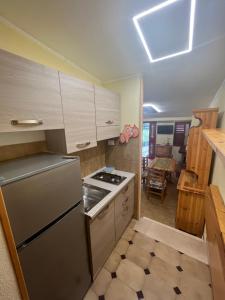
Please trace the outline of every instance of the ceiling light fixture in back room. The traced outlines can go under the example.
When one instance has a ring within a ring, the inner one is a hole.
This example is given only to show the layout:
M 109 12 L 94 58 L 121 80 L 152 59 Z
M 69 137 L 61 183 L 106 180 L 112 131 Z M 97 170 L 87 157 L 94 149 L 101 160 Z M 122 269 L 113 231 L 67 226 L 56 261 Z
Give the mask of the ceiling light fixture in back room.
M 142 29 L 138 21 L 145 17 L 149 17 L 156 12 L 157 12 L 177 2 L 183 1 L 181 0 L 168 0 L 164 2 L 149 9 L 144 11 L 133 17 L 133 21 L 138 34 L 146 52 L 151 63 L 153 63 L 171 58 L 184 54 L 191 52 L 193 48 L 193 40 L 194 30 L 195 16 L 196 0 L 189 0 L 191 1 L 190 10 L 189 27 L 189 31 L 188 46 L 186 49 L 171 54 L 156 58 L 153 58 L 150 48 L 147 42 Z
M 162 111 L 160 109 L 153 104 L 149 103 L 144 103 L 143 106 L 145 108 L 151 109 L 151 113 L 159 113 Z

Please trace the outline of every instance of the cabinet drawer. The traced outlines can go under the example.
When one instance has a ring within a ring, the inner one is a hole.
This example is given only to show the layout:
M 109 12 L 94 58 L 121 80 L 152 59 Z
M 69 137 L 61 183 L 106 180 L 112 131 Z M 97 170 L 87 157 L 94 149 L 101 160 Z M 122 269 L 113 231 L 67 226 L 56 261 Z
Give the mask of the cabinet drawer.
M 113 92 L 103 88 L 95 87 L 95 95 L 96 115 L 96 125 L 98 126 L 119 125 L 120 125 L 120 98 L 118 94 L 114 93 Z
M 105 140 L 108 139 L 118 137 L 120 134 L 120 126 L 98 126 L 97 129 L 97 141 Z
M 0 49 L 0 132 L 30 131 L 36 130 L 57 129 L 64 128 L 58 73 L 57 71 L 4 51 Z
M 95 278 L 100 270 L 111 253 L 115 245 L 115 235 L 114 212 L 114 201 L 112 201 L 107 207 L 102 210 L 99 214 L 90 224 L 90 239 L 91 243 L 92 263 L 93 275 Z

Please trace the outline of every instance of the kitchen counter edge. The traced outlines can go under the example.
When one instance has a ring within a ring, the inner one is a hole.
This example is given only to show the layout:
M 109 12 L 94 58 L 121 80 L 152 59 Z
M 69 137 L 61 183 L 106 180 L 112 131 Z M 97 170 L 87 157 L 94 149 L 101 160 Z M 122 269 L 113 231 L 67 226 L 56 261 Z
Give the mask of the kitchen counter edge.
M 118 185 L 114 185 L 109 183 L 104 182 L 91 178 L 94 175 L 99 172 L 104 171 L 105 167 L 102 168 L 83 178 L 83 182 L 87 184 L 90 184 L 110 191 L 111 192 L 107 195 L 97 204 L 88 212 L 85 213 L 85 215 L 92 219 L 93 219 L 101 212 L 103 208 L 109 204 L 113 198 L 115 198 L 118 193 L 135 177 L 135 174 L 133 173 L 117 170 L 113 170 L 112 174 L 120 175 L 121 176 L 125 176 L 126 178 L 122 183 Z

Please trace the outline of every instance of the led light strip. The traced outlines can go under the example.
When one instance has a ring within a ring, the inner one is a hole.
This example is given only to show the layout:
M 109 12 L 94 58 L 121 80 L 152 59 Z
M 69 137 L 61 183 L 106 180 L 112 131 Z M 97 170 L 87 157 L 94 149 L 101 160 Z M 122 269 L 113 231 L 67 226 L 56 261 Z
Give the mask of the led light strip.
M 145 103 L 144 102 L 143 107 L 152 107 L 155 111 L 159 113 L 160 112 L 162 112 L 153 104 L 149 103 Z
M 137 15 L 133 17 L 133 21 L 142 43 L 151 63 L 157 62 L 160 61 L 180 55 L 191 52 L 193 48 L 194 25 L 195 20 L 195 16 L 196 0 L 191 0 L 190 18 L 189 29 L 189 43 L 188 49 L 165 56 L 155 59 L 154 60 L 152 56 L 149 48 L 145 39 L 144 35 L 138 22 L 138 20 L 142 18 L 168 6 L 176 2 L 181 1 L 179 0 L 168 0 L 156 6 Z

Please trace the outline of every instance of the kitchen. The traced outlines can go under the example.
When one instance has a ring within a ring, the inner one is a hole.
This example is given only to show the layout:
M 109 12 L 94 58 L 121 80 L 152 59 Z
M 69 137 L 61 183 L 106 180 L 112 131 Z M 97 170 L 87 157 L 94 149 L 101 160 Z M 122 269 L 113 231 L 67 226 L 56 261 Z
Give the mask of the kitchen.
M 103 147 L 103 155 L 107 146 L 105 140 L 114 138 L 119 135 L 120 125 L 120 102 L 118 94 L 63 74 L 1 50 L 1 81 L 6 92 L 7 102 L 2 103 L 2 131 L 16 133 L 33 131 L 37 129 L 46 130 L 46 154 L 25 153 L 32 155 L 20 158 L 7 160 L 1 163 L 1 180 L 3 207 L 7 207 L 3 218 L 7 224 L 8 217 L 11 225 L 5 225 L 4 230 L 8 231 L 12 228 L 15 244 L 11 252 L 15 251 L 15 245 L 19 256 L 30 298 L 35 299 L 59 296 L 66 299 L 73 296 L 78 299 L 83 297 L 91 281 L 87 243 L 86 239 L 90 240 L 92 278 L 95 278 L 129 223 L 134 213 L 134 174 L 129 172 L 115 171 L 111 167 L 105 168 L 105 157 L 100 166 L 94 155 L 95 150 Z M 52 281 L 54 285 L 54 294 L 46 279 L 52 276 L 56 271 L 50 268 L 54 262 L 60 261 L 60 250 L 50 263 L 47 253 L 55 251 L 49 244 L 54 244 L 59 242 L 67 246 L 64 253 L 73 247 L 77 254 L 68 259 L 69 264 L 74 261 L 75 270 L 71 270 L 72 274 L 67 274 L 67 269 L 63 268 L 59 274 L 61 276 Z M 65 226 L 69 226 L 67 219 L 70 217 L 70 212 L 74 214 L 74 225 L 76 236 L 75 242 L 79 241 L 80 245 L 77 249 L 72 241 L 63 240 L 59 232 L 67 229 L 57 229 L 58 221 L 65 222 Z M 59 82 L 56 77 L 59 76 L 62 99 L 62 108 L 60 112 L 60 101 L 51 104 L 51 111 L 45 111 L 37 113 L 37 105 L 35 108 L 35 99 L 43 99 L 47 98 L 50 103 L 51 92 L 59 91 Z M 12 112 L 14 105 L 9 102 L 15 97 L 14 90 L 22 89 L 21 100 L 29 96 L 30 91 L 34 91 L 35 83 L 41 88 L 32 97 L 32 112 L 25 108 L 22 101 L 19 107 L 20 111 Z M 62 288 L 60 284 L 62 275 L 65 279 L 67 275 L 85 283 L 83 287 L 70 293 L 71 286 Z M 82 149 L 89 149 L 91 158 L 96 161 L 87 163 L 88 171 L 81 163 L 83 182 L 83 195 L 84 201 L 80 203 L 82 196 L 82 188 L 81 173 L 79 165 L 82 158 Z M 38 244 L 45 239 L 51 229 L 58 231 L 57 241 L 48 237 L 48 243 Z M 10 80 L 11 89 L 8 89 L 8 79 L 12 70 L 18 70 L 17 77 L 15 75 L 14 88 Z M 11 150 L 7 148 L 6 155 L 20 155 L 15 147 L 11 145 Z M 16 116 L 18 120 L 9 121 L 5 113 L 7 109 Z M 87 237 L 82 210 L 82 204 L 87 219 L 89 236 Z M 40 141 L 32 144 L 33 151 L 39 152 Z M 40 276 L 43 263 L 46 267 L 46 277 Z M 29 144 L 21 144 L 23 151 L 29 151 Z M 79 256 L 82 251 L 86 252 L 83 262 Z M 36 114 L 35 120 L 29 120 L 28 116 Z M 77 149 L 80 157 L 72 155 Z M 32 256 L 36 257 L 33 265 L 30 260 Z M 44 210 L 40 203 L 40 199 L 45 203 Z M 96 171 L 90 176 L 90 167 Z M 82 275 L 80 268 L 85 272 L 86 276 Z M 58 155 L 52 153 L 65 153 L 65 155 Z M 13 239 L 9 234 L 8 242 Z M 86 171 L 89 175 L 83 177 Z M 60 293 L 66 289 L 66 294 Z M 8 109 L 3 105 L 9 104 Z M 36 74 L 36 81 L 32 81 Z M 43 262 L 43 255 L 47 260 Z M 15 264 L 19 265 L 15 258 Z
M 96 23 L 100 11 L 105 11 L 111 22 L 120 8 L 124 15 L 127 8 L 121 3 L 88 3 L 80 1 L 66 1 L 65 6 L 57 0 L 53 15 L 50 1 L 38 5 L 33 1 L 9 1 L 1 4 L 0 31 L 0 185 L 1 246 L 0 253 L 3 268 L 0 272 L 0 299 L 150 299 L 161 295 L 161 299 L 195 299 L 212 299 L 212 285 L 215 299 L 220 299 L 217 293 L 223 295 L 221 284 L 224 270 L 220 268 L 221 281 L 213 280 L 219 274 L 209 273 L 205 238 L 198 238 L 160 225 L 141 218 L 141 184 L 142 104 L 147 101 L 146 87 L 152 80 L 146 81 L 147 76 L 129 63 L 125 72 L 119 71 L 120 63 L 112 61 L 114 51 L 118 51 L 125 62 L 127 56 L 142 52 L 141 62 L 145 56 L 141 43 L 132 53 L 123 53 L 115 40 L 120 27 L 114 28 L 114 39 L 107 25 L 101 42 L 105 45 L 104 37 L 106 33 L 110 54 L 103 57 L 91 31 L 102 32 L 102 23 L 106 17 Z M 130 22 L 126 26 L 133 29 L 131 41 L 140 42 L 132 18 L 144 9 L 152 7 L 161 1 L 147 1 L 146 5 L 134 3 L 129 6 Z M 208 107 L 225 76 L 221 70 L 206 101 L 192 102 L 186 111 Z M 223 184 L 220 180 L 224 171 L 217 154 L 211 183 L 218 185 L 223 196 Z M 224 89 L 222 85 L 211 106 L 224 110 Z M 222 4 L 218 2 L 213 8 L 222 20 Z M 173 246 L 166 236 L 172 235 L 179 243 Z M 71 36 L 77 37 L 71 45 L 63 39 L 71 40 Z M 193 295 L 187 290 L 188 282 L 193 288 Z M 84 26 L 84 16 L 88 16 L 88 26 Z M 102 62 L 108 58 L 110 62 L 110 68 Z M 36 15 L 41 16 L 44 26 L 37 20 Z M 218 48 L 223 52 L 223 45 L 218 42 Z M 191 276 L 197 276 L 196 281 L 189 281 Z M 222 243 L 218 235 L 219 252 Z M 128 16 L 117 20 L 127 20 Z M 62 23 L 57 25 L 61 17 Z M 72 25 L 68 20 L 76 22 Z M 83 27 L 84 32 L 77 29 Z

